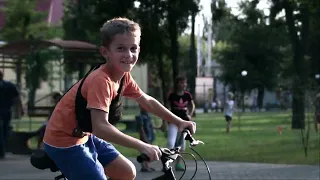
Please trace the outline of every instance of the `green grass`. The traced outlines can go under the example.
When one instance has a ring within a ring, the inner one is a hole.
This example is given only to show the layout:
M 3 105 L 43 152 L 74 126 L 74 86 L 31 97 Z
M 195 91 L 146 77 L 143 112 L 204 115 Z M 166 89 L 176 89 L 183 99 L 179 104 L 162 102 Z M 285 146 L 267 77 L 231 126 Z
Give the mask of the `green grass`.
M 259 162 L 268 163 L 302 164 L 319 164 L 319 156 L 320 148 L 319 133 L 316 133 L 311 123 L 310 132 L 308 156 L 305 158 L 301 137 L 300 130 L 291 130 L 290 125 L 290 114 L 286 113 L 246 113 L 242 115 L 240 129 L 237 117 L 235 114 L 233 121 L 233 126 L 230 134 L 225 134 L 225 129 L 226 123 L 224 119 L 223 114 L 219 113 L 214 114 L 200 114 L 196 116 L 197 127 L 197 131 L 194 137 L 205 142 L 205 145 L 201 145 L 195 148 L 206 160 L 227 161 Z M 119 151 L 123 153 L 126 156 L 133 157 L 138 155 L 138 151 L 115 145 Z M 163 133 L 157 130 L 157 137 L 155 144 L 162 146 L 166 146 L 166 140 Z M 29 129 L 26 123 L 20 123 L 20 129 Z M 282 126 L 283 131 L 281 135 L 278 132 L 277 127 Z M 160 120 L 155 118 L 155 123 L 159 126 Z M 31 129 L 36 129 L 39 124 L 37 126 L 34 122 Z M 138 137 L 138 133 L 130 133 L 133 137 Z M 127 114 L 127 118 L 133 118 L 133 114 Z M 117 127 L 121 129 L 125 128 L 121 123 Z

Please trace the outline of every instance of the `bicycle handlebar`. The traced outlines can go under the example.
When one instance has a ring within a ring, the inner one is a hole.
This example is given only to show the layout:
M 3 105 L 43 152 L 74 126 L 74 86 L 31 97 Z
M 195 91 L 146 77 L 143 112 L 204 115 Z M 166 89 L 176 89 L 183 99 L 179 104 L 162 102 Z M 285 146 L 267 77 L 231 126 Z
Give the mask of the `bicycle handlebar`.
M 164 163 L 169 160 L 174 160 L 178 157 L 179 153 L 183 140 L 185 140 L 189 141 L 191 146 L 195 146 L 199 144 L 204 144 L 202 141 L 196 140 L 193 138 L 189 130 L 188 129 L 184 129 L 186 130 L 183 130 L 180 137 L 178 141 L 180 145 L 177 148 L 173 149 L 164 148 L 160 148 L 160 150 L 162 153 L 161 159 L 163 163 Z M 145 161 L 149 161 L 149 157 L 145 154 L 140 154 L 142 155 L 137 156 L 137 160 L 140 164 L 141 163 Z

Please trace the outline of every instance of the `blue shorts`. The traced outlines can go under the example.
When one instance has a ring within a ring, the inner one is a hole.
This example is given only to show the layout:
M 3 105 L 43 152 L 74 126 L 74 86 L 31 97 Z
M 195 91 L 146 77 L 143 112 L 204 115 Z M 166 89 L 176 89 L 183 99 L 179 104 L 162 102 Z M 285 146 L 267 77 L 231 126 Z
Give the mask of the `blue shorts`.
M 55 163 L 60 170 L 66 177 L 69 180 L 86 180 L 90 179 L 99 180 L 103 180 L 107 179 L 103 169 L 110 163 L 117 158 L 120 153 L 117 151 L 113 145 L 93 135 L 90 135 L 88 140 L 85 144 L 79 145 L 74 146 L 66 148 L 60 148 L 54 147 L 44 143 L 44 149 L 48 155 Z

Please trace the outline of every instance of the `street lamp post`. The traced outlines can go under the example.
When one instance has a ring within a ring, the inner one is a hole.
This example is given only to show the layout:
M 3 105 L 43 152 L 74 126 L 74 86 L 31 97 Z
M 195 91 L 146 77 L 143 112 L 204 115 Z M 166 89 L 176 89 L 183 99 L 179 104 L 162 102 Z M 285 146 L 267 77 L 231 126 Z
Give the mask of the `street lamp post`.
M 241 116 L 244 111 L 244 88 L 242 84 L 241 86 L 240 83 L 244 84 L 243 83 L 244 81 L 244 77 L 247 76 L 247 72 L 246 70 L 242 70 L 241 73 L 241 77 L 239 82 L 238 80 L 238 91 L 239 89 L 241 93 L 240 94 L 239 101 L 241 102 L 242 113 L 241 112 L 241 111 L 237 111 L 238 117 L 238 129 L 240 132 L 241 128 Z
M 242 87 L 241 91 L 242 101 L 242 109 L 244 112 L 244 91 Z M 242 82 L 244 82 L 244 78 L 247 76 L 248 72 L 245 70 L 244 69 L 241 73 L 242 78 Z

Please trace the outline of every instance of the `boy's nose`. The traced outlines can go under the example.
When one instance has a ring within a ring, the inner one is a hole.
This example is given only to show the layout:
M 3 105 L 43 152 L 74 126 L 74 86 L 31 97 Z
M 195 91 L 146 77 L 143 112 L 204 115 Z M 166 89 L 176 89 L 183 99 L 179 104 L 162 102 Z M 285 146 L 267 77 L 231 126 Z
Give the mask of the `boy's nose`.
M 127 51 L 125 54 L 126 57 L 132 58 L 133 57 L 133 53 L 131 51 Z

